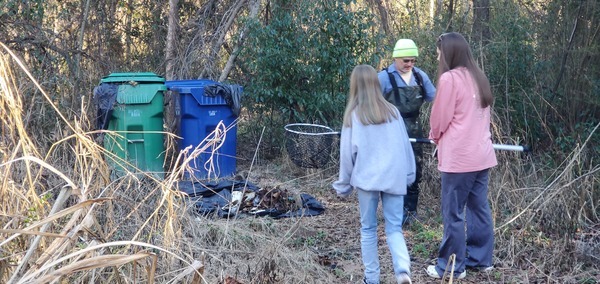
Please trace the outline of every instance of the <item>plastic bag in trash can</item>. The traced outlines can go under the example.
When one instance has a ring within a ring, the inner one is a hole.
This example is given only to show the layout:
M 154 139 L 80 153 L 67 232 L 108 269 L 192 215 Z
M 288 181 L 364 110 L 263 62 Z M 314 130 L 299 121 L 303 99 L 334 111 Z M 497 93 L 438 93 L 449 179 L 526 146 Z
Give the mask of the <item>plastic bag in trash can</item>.
M 232 112 L 235 116 L 239 116 L 240 112 L 240 100 L 242 92 L 242 87 L 238 85 L 231 85 L 217 83 L 206 86 L 204 92 L 205 95 L 211 97 L 219 96 L 223 97 L 232 110 Z
M 117 96 L 118 88 L 118 84 L 103 83 L 93 89 L 93 99 L 95 104 L 97 108 L 96 129 L 100 130 L 104 130 L 108 129 L 109 120 Z

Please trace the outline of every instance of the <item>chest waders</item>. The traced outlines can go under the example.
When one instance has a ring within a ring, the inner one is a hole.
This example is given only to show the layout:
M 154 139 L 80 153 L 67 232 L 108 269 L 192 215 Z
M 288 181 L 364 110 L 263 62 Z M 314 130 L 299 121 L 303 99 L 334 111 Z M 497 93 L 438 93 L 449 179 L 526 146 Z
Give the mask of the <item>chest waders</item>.
M 392 91 L 384 95 L 385 99 L 396 106 L 400 112 L 405 124 L 409 137 L 413 138 L 420 137 L 424 137 L 423 130 L 419 120 L 420 108 L 424 101 L 425 90 L 422 84 L 422 78 L 418 72 L 413 72 L 417 86 L 405 86 L 399 87 L 392 73 L 388 73 L 390 82 L 392 86 Z M 414 183 L 407 188 L 407 194 L 404 198 L 404 218 L 403 223 L 411 223 L 416 218 L 419 192 L 419 185 L 421 177 L 422 163 L 422 146 L 418 143 L 412 143 L 412 148 L 414 153 L 416 165 L 416 178 Z

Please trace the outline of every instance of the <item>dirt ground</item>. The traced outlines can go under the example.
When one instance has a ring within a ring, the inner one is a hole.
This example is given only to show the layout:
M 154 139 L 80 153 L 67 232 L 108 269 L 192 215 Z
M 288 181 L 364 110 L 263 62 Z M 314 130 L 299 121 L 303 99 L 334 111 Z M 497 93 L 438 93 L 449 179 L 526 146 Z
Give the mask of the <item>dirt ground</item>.
M 412 283 L 570 283 L 593 284 L 600 283 L 600 274 L 593 256 L 582 262 L 575 251 L 566 250 L 571 246 L 567 245 L 571 240 L 560 237 L 554 241 L 547 239 L 546 245 L 516 234 L 532 234 L 532 232 L 497 232 L 495 249 L 494 256 L 494 268 L 491 273 L 467 270 L 467 277 L 461 280 L 453 279 L 434 279 L 428 276 L 425 270 L 428 265 L 435 264 L 443 230 L 440 209 L 440 176 L 430 148 L 426 147 L 424 151 L 423 167 L 418 208 L 418 221 L 403 230 L 411 258 Z M 260 160 L 251 165 L 255 152 L 239 153 L 246 158 L 238 160 L 238 171 L 245 178 L 261 187 L 274 186 L 296 193 L 309 193 L 325 206 L 323 215 L 301 218 L 299 227 L 294 233 L 293 239 L 304 240 L 304 245 L 319 256 L 314 261 L 327 268 L 338 281 L 334 283 L 362 283 L 363 273 L 360 246 L 360 227 L 356 193 L 345 199 L 338 198 L 330 185 L 337 179 L 338 171 L 337 157 L 332 157 L 326 167 L 318 169 L 309 169 L 298 167 L 286 156 L 280 158 Z M 387 245 L 383 225 L 384 220 L 380 211 L 378 221 L 379 249 L 381 269 L 381 283 L 395 284 L 390 254 Z M 554 267 L 555 260 L 566 254 L 573 260 L 564 267 Z M 506 185 L 496 185 L 490 184 L 491 193 L 503 189 Z M 327 279 L 315 283 L 332 283 L 328 274 Z M 501 169 L 497 169 L 493 174 L 502 175 Z M 279 220 L 280 224 L 285 224 L 286 220 Z
M 356 195 L 354 192 L 349 198 L 343 199 L 336 196 L 330 185 L 337 177 L 337 166 L 333 163 L 326 169 L 300 169 L 283 158 L 280 163 L 271 163 L 254 167 L 249 180 L 261 186 L 277 185 L 286 189 L 310 194 L 323 204 L 326 209 L 322 215 L 310 217 L 303 217 L 302 226 L 295 233 L 295 238 L 305 240 L 319 256 L 317 261 L 330 269 L 332 274 L 338 275 L 339 283 L 362 283 L 363 270 L 360 247 L 360 228 Z M 412 283 L 451 283 L 428 277 L 425 270 L 429 264 L 435 263 L 436 255 L 442 234 L 441 219 L 439 215 L 439 196 L 434 188 L 435 182 L 433 177 L 425 175 L 419 205 L 419 220 L 413 225 L 405 228 L 404 233 L 411 258 Z M 383 227 L 383 217 L 379 211 L 379 247 L 381 270 L 381 283 L 395 283 L 392 265 Z M 453 283 L 520 283 L 513 281 L 505 281 L 504 275 L 510 275 L 510 270 L 498 267 L 491 273 L 472 271 L 467 271 L 467 277 L 461 280 L 453 279 Z
M 355 195 L 345 200 L 340 200 L 332 196 L 321 196 L 320 199 L 327 209 L 324 215 L 312 217 L 312 224 L 317 232 L 321 231 L 328 236 L 323 242 L 321 251 L 327 258 L 331 266 L 343 271 L 345 275 L 350 275 L 349 283 L 360 283 L 363 274 L 363 268 L 360 257 L 360 225 L 358 217 L 357 201 Z M 420 232 L 409 227 L 404 229 L 404 233 L 411 257 L 411 270 L 413 283 L 440 283 L 441 279 L 434 279 L 428 276 L 425 271 L 426 267 L 435 262 L 435 253 L 440 241 L 435 241 L 423 244 L 415 243 L 419 236 L 414 235 Z M 394 283 L 392 263 L 383 228 L 383 219 L 380 211 L 379 220 L 379 248 L 381 268 L 381 283 Z M 494 279 L 493 275 L 483 272 L 474 272 L 468 271 L 467 277 L 459 281 L 454 278 L 454 283 L 504 283 Z M 428 219 L 420 222 L 430 222 Z M 429 218 L 425 216 L 420 219 Z M 438 230 L 441 232 L 441 225 Z

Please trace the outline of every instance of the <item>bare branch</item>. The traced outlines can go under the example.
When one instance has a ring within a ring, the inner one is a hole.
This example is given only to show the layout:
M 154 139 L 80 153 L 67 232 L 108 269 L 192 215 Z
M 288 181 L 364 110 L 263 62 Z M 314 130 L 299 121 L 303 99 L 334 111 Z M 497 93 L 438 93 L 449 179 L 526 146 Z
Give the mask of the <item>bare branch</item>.
M 226 65 L 220 76 L 218 81 L 224 81 L 228 76 L 230 72 L 233 67 L 235 60 L 237 57 L 245 39 L 245 36 L 248 29 L 248 23 L 240 33 L 239 39 L 235 46 L 231 55 L 228 60 Z M 251 4 L 251 9 L 250 18 L 253 19 L 257 16 L 259 8 L 261 4 L 261 0 L 254 0 Z

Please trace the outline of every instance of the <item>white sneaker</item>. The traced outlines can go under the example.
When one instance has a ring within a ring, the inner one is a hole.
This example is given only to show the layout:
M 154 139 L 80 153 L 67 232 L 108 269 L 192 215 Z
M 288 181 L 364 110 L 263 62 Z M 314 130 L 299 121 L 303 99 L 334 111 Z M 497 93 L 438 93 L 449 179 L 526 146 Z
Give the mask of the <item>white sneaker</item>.
M 467 269 L 470 269 L 474 271 L 480 272 L 484 272 L 489 273 L 493 271 L 494 267 L 495 266 L 486 266 L 488 267 L 483 266 L 471 267 L 467 266 Z
M 439 274 L 435 268 L 435 266 L 433 265 L 431 265 L 427 267 L 426 271 L 428 275 L 429 276 L 433 278 L 441 279 L 443 275 L 439 275 Z M 466 277 L 466 271 L 461 272 L 456 278 L 457 279 L 462 279 Z
M 407 273 L 402 273 L 397 276 L 396 277 L 397 283 L 400 284 L 412 284 L 411 280 Z

